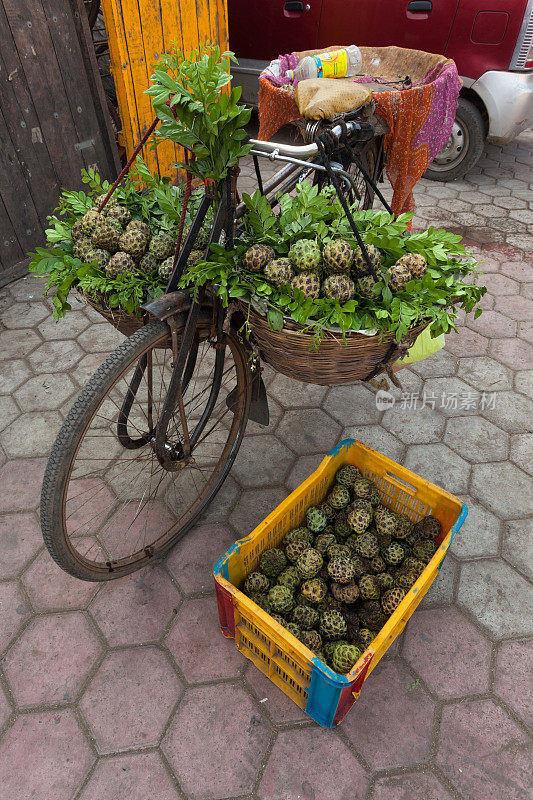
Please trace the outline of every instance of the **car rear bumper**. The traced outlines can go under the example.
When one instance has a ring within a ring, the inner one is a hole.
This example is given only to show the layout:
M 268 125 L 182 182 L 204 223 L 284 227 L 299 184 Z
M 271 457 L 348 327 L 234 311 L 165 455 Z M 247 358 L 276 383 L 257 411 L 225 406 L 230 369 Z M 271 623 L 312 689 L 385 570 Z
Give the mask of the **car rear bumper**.
M 488 139 L 497 143 L 502 144 L 514 139 L 521 131 L 533 126 L 533 71 L 525 72 L 488 71 L 471 85 L 471 89 L 477 93 L 487 109 L 489 122 Z

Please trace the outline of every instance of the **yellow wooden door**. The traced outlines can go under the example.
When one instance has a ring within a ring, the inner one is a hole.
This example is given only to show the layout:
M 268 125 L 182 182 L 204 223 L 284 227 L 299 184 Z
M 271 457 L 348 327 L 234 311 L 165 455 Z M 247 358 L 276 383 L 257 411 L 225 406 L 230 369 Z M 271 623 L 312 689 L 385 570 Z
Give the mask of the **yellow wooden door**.
M 228 47 L 227 14 L 226 0 L 102 0 L 101 5 L 108 35 L 111 60 L 111 68 L 116 88 L 122 127 L 121 133 L 128 158 L 154 118 L 149 96 L 143 93 L 148 88 L 153 66 L 164 52 L 168 52 L 174 44 L 186 53 L 192 49 L 209 42 L 219 44 L 223 51 Z M 153 172 L 162 176 L 174 174 L 173 162 L 180 159 L 177 146 L 170 142 L 162 142 L 155 151 L 148 142 L 140 154 Z

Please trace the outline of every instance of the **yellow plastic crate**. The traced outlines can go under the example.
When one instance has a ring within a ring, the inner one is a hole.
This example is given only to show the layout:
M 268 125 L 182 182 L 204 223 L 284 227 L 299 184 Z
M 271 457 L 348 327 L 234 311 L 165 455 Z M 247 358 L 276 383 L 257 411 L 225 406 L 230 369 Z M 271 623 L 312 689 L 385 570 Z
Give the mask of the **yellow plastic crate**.
M 358 441 L 345 439 L 325 457 L 316 471 L 294 491 L 248 536 L 236 542 L 215 565 L 214 573 L 221 628 L 225 636 L 234 638 L 237 648 L 309 715 L 321 725 L 328 727 L 338 724 L 359 696 L 363 683 L 389 646 L 400 633 L 436 577 L 453 538 L 463 523 L 468 509 L 459 499 Z M 421 575 L 348 675 L 341 676 L 326 665 L 311 651 L 237 588 L 256 566 L 263 551 L 278 546 L 286 533 L 302 523 L 307 509 L 322 502 L 328 493 L 336 472 L 344 464 L 356 465 L 363 475 L 374 482 L 381 495 L 383 504 L 394 511 L 406 514 L 415 522 L 432 513 L 442 524 L 442 533 L 437 551 Z

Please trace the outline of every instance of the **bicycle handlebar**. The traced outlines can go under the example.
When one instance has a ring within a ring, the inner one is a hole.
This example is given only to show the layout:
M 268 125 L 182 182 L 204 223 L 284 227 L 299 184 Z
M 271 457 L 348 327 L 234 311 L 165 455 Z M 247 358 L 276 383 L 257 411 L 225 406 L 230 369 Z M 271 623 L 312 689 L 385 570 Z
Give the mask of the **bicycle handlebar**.
M 307 145 L 298 146 L 260 140 L 250 139 L 249 142 L 253 145 L 252 154 L 259 155 L 266 155 L 273 159 L 280 155 L 303 159 L 312 158 L 318 153 L 318 147 L 316 143 L 312 143 Z M 359 134 L 357 139 L 361 141 L 366 141 L 373 138 L 375 131 L 374 126 L 369 123 L 361 123 L 353 121 L 346 123 L 346 132 L 348 136 Z M 340 140 L 345 127 L 339 124 L 329 130 L 329 134 Z

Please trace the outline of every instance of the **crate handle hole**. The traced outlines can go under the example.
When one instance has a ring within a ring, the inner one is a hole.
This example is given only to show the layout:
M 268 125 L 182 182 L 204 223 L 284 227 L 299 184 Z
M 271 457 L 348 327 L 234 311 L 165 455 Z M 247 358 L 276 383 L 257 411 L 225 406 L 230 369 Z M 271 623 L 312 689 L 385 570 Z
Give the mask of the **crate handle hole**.
M 387 470 L 386 475 L 406 489 L 414 494 L 417 494 L 417 488 L 413 486 L 393 473 Z

